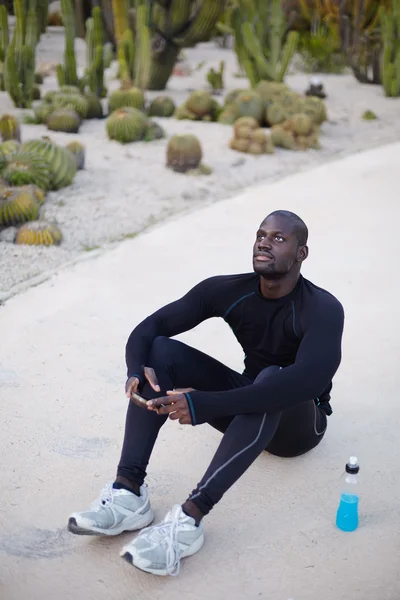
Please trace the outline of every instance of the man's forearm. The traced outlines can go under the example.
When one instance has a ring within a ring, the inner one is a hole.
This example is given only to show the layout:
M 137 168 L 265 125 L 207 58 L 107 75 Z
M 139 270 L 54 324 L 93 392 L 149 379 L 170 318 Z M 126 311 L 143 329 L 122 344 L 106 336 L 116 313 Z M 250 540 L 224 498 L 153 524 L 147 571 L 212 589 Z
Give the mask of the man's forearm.
M 206 392 L 196 391 L 186 394 L 194 422 L 193 424 L 201 424 L 220 417 L 252 413 L 258 413 L 275 414 L 304 401 L 318 397 L 324 390 L 329 385 L 332 369 L 327 370 L 323 373 L 316 373 L 315 368 L 308 368 L 304 366 L 293 365 L 280 371 L 257 383 L 231 390 L 219 392 Z

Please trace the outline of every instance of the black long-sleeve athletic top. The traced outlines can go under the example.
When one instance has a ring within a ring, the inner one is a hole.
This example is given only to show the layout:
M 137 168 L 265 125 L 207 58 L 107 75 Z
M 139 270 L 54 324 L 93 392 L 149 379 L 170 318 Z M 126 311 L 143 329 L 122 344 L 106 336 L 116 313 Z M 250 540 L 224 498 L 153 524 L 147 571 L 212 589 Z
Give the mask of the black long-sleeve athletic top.
M 276 299 L 267 299 L 261 295 L 259 284 L 260 276 L 255 273 L 215 276 L 202 281 L 181 298 L 160 309 L 141 322 L 130 334 L 126 347 L 127 376 L 138 375 L 143 381 L 143 369 L 147 362 L 153 340 L 158 336 L 172 337 L 192 328 L 210 317 L 222 317 L 231 328 L 244 352 L 244 373 L 254 380 L 261 370 L 270 365 L 277 365 L 283 368 L 262 381 L 232 390 L 217 392 L 194 391 L 187 395 L 193 424 L 200 424 L 221 416 L 259 412 L 274 414 L 303 401 L 318 398 L 323 402 L 329 401 L 333 377 L 341 362 L 341 345 L 344 321 L 344 313 L 342 305 L 333 295 L 300 276 L 294 289 L 286 296 Z

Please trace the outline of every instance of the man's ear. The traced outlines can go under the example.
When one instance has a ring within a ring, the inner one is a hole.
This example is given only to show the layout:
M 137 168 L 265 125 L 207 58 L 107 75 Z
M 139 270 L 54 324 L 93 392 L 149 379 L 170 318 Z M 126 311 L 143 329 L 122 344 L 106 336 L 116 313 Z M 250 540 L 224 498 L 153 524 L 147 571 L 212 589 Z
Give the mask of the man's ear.
M 297 261 L 299 262 L 303 262 L 308 256 L 309 251 L 308 246 L 304 245 L 298 248 L 297 257 Z

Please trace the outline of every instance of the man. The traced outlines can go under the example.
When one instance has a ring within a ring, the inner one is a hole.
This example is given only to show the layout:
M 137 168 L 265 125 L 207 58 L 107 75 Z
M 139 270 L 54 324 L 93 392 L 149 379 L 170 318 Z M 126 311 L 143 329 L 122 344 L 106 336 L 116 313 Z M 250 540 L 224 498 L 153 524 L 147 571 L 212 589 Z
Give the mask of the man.
M 198 284 L 183 297 L 159 310 L 139 324 L 130 335 L 126 348 L 127 376 L 126 393 L 130 401 L 127 414 L 124 444 L 115 482 L 107 486 L 96 503 L 88 511 L 71 514 L 68 527 L 72 533 L 113 535 L 146 527 L 134 540 L 123 548 L 121 555 L 138 568 L 157 575 L 178 574 L 181 558 L 194 554 L 201 548 L 204 539 L 202 519 L 251 465 L 262 451 L 285 457 L 293 457 L 309 451 L 321 441 L 326 429 L 327 417 L 332 411 L 329 403 L 333 377 L 341 361 L 341 344 L 344 319 L 343 308 L 334 296 L 305 279 L 300 273 L 302 263 L 308 256 L 306 224 L 296 215 L 287 211 L 275 211 L 264 220 L 257 232 L 253 250 L 253 273 L 211 277 Z M 210 424 L 224 434 L 210 465 L 195 489 L 182 505 L 175 505 L 161 524 L 147 528 L 154 518 L 144 480 L 148 463 L 159 431 L 168 418 L 190 425 Z M 245 354 L 243 374 L 238 373 L 200 351 L 170 338 L 192 328 L 210 317 L 222 317 L 231 328 Z M 148 401 L 141 402 L 136 393 L 140 393 Z

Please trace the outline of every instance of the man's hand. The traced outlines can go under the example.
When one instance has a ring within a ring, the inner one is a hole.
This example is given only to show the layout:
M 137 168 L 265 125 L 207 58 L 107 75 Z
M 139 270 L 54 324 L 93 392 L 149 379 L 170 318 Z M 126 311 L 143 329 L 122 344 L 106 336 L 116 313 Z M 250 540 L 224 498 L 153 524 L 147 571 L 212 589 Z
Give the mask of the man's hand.
M 140 382 L 137 377 L 132 377 L 127 380 L 125 387 L 126 396 L 139 406 L 143 408 L 146 405 L 134 396 L 139 393 L 138 392 Z M 144 367 L 144 374 L 146 379 L 154 390 L 158 392 L 160 391 L 160 386 L 159 386 L 157 377 L 153 368 L 149 367 Z
M 194 390 L 191 388 L 187 388 L 183 390 L 175 390 L 167 391 L 167 396 L 147 401 L 147 406 L 149 410 L 154 410 L 160 415 L 168 415 L 171 420 L 179 420 L 179 424 L 192 424 L 192 421 L 188 404 L 186 397 L 183 392 Z

